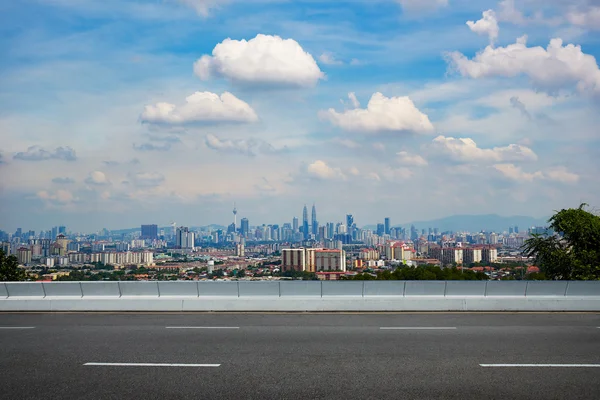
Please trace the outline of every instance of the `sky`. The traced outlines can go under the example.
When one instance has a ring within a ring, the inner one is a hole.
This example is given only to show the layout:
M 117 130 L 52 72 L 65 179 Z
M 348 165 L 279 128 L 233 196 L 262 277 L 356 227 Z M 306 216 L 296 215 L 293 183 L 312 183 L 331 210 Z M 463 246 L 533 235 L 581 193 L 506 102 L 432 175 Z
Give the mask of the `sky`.
M 352 213 L 358 225 L 373 224 L 390 216 L 394 224 L 458 214 L 485 214 L 546 216 L 559 209 L 578 206 L 582 201 L 600 207 L 600 67 L 600 1 L 596 0 L 242 0 L 25 0 L 0 2 L 0 219 L 0 230 L 44 229 L 65 224 L 72 231 L 128 228 L 148 223 L 196 226 L 231 222 L 234 201 L 240 217 L 248 217 L 251 225 L 288 222 L 301 215 L 303 205 L 316 204 L 320 223 L 342 221 L 346 213 Z

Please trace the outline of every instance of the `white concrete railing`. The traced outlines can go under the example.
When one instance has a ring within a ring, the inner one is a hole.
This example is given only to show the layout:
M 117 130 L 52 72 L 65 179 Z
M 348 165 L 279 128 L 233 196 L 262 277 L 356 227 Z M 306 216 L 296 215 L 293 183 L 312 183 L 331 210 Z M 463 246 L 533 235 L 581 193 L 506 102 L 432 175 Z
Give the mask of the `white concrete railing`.
M 280 311 L 436 311 L 600 311 L 600 281 L 271 281 L 265 282 L 231 281 L 226 282 L 156 281 L 135 282 L 127 281 L 103 281 L 99 282 L 0 282 L 0 310 L 76 311 Z

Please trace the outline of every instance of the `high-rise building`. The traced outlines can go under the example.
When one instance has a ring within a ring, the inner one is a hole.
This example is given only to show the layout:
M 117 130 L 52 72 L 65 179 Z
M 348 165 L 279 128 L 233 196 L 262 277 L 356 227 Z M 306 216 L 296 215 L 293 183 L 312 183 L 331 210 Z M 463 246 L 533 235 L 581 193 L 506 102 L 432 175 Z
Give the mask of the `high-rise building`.
M 387 216 L 384 220 L 384 230 L 385 234 L 390 234 L 390 218 L 388 217 Z
M 304 238 L 304 239 L 308 239 L 309 235 L 309 228 L 308 217 L 308 213 L 306 205 L 304 205 L 303 212 L 303 220 L 302 231 Z
M 317 218 L 316 207 L 314 203 L 312 207 L 311 224 L 311 232 L 313 235 L 317 235 L 318 233 L 318 223 Z
M 30 264 L 32 261 L 32 253 L 31 249 L 24 247 L 22 247 L 17 250 L 17 257 L 19 264 L 26 265 L 26 264 Z
M 194 232 L 190 232 L 187 227 L 178 227 L 176 234 L 176 246 L 183 249 L 189 249 L 194 248 L 194 241 L 195 237 Z
M 294 217 L 292 223 L 292 228 L 294 233 L 297 232 L 298 232 L 299 226 L 299 221 L 297 217 Z
M 247 237 L 249 230 L 249 221 L 247 218 L 243 218 L 241 219 L 240 232 L 242 236 L 243 237 Z
M 345 251 L 337 249 L 335 250 L 329 250 L 321 249 L 314 252 L 315 264 L 315 268 L 317 272 L 322 271 L 337 271 L 346 272 L 346 256 Z
M 298 249 L 282 249 L 282 271 L 290 271 L 292 270 L 297 271 L 306 271 L 306 253 L 304 248 L 300 248 Z
M 58 233 L 58 226 L 57 228 L 56 226 L 52 228 L 52 232 L 51 239 L 53 240 L 57 237 Z M 19 237 L 21 236 L 20 234 Z
M 415 226 L 413 225 L 411 225 L 410 234 L 410 238 L 412 241 L 416 241 L 418 238 L 418 232 Z
M 158 226 L 155 224 L 152 224 L 148 225 L 141 225 L 141 239 L 147 239 L 154 240 L 158 238 Z
M 65 234 L 65 236 L 67 232 L 66 231 L 66 227 L 64 226 L 59 226 L 58 229 L 58 234 Z
M 330 222 L 326 224 L 326 239 L 331 239 L 334 237 L 335 229 L 335 224 L 331 222 Z
M 354 222 L 354 220 L 353 215 L 349 214 L 348 214 L 346 216 L 346 225 L 348 228 L 349 229 L 353 226 Z
M 518 226 L 515 226 L 514 229 L 514 233 L 518 233 L 517 234 L 519 233 L 519 229 Z
M 385 233 L 385 225 L 381 223 L 378 223 L 377 226 L 376 232 L 378 236 L 383 236 Z

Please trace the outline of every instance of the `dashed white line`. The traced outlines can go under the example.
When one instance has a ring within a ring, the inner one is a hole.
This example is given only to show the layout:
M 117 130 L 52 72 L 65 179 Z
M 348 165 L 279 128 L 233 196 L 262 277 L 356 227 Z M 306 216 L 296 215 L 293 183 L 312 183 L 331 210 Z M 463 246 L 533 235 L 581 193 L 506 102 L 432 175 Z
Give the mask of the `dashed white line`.
M 0 329 L 35 329 L 35 327 L 28 327 L 10 326 L 0 326 Z
M 239 329 L 239 327 L 223 327 L 203 326 L 167 326 L 166 329 Z
M 538 367 L 545 368 L 596 368 L 600 367 L 600 364 L 478 364 L 482 367 L 497 367 L 504 368 L 517 367 L 534 368 Z
M 222 364 L 193 364 L 171 363 L 106 363 L 90 362 L 82 365 L 86 366 L 103 366 L 126 367 L 218 367 Z
M 455 330 L 458 328 L 454 327 L 380 327 L 380 330 Z

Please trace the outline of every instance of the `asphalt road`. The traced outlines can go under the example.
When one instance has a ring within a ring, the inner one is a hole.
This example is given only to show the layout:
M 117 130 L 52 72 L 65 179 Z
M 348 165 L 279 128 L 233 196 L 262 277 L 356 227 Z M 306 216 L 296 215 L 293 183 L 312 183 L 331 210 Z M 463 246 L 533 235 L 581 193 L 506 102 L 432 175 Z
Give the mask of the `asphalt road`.
M 383 399 L 600 399 L 600 361 L 600 314 L 267 314 L 90 314 L 28 314 L 0 313 L 0 398 L 9 399 Z M 484 367 L 479 364 L 530 364 L 526 366 Z M 572 366 L 541 367 L 540 364 L 567 364 Z M 155 366 L 143 366 L 138 363 L 162 364 Z

